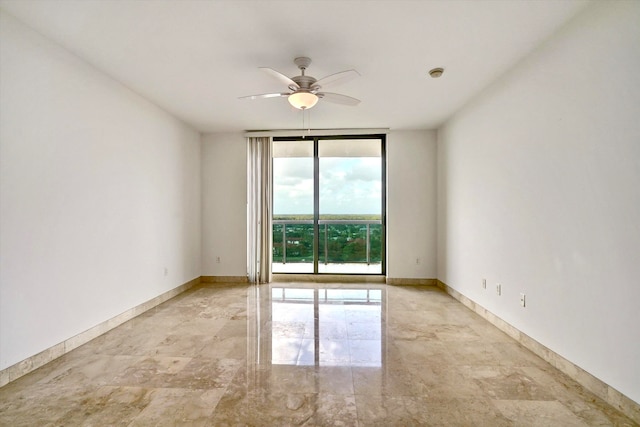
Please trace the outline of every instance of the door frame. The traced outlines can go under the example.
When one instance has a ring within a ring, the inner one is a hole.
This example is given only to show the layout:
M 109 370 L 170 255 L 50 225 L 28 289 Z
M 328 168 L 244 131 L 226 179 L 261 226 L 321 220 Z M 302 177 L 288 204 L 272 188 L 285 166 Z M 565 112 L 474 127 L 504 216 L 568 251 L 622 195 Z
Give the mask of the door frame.
M 318 149 L 320 140 L 342 140 L 365 139 L 379 139 L 381 144 L 381 238 L 382 242 L 381 253 L 381 273 L 339 273 L 346 275 L 361 275 L 382 276 L 386 276 L 386 251 L 387 247 L 386 218 L 386 198 L 387 189 L 386 168 L 387 164 L 386 155 L 386 134 L 360 134 L 358 135 L 347 135 L 284 137 L 273 137 L 273 142 L 282 141 L 313 141 L 314 189 L 313 238 L 313 273 L 276 273 L 279 274 L 299 274 L 330 275 L 334 273 L 322 273 L 318 271 L 319 257 L 319 187 L 319 162 Z M 270 261 L 273 262 L 273 254 L 270 254 Z M 273 221 L 273 212 L 271 212 L 271 218 Z M 271 232 L 273 235 L 273 225 Z M 273 193 L 271 197 L 273 201 Z

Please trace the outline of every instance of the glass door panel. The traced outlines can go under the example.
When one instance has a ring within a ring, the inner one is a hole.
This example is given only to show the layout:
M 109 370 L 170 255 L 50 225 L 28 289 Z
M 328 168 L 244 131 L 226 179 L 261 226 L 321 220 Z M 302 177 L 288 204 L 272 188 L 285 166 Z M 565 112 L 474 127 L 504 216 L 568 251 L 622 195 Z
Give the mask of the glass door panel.
M 319 173 L 319 257 L 318 272 L 340 274 L 382 274 L 382 211 L 383 207 L 382 188 L 382 141 L 377 139 L 336 139 L 318 141 Z
M 273 248 L 272 269 L 273 273 L 314 273 L 314 140 L 301 140 L 299 141 L 273 141 L 273 148 Z

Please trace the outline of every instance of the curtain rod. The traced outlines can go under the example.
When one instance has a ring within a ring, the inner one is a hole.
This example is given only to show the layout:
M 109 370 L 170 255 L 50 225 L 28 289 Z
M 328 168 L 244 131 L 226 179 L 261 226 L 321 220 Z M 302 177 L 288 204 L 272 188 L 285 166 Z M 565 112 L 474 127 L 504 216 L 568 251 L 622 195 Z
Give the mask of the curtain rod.
M 246 137 L 275 137 L 308 136 L 328 136 L 351 135 L 388 134 L 391 130 L 388 128 L 370 128 L 356 129 L 351 128 L 347 129 L 311 129 L 310 131 L 305 129 L 289 130 L 268 130 L 246 131 L 244 135 Z

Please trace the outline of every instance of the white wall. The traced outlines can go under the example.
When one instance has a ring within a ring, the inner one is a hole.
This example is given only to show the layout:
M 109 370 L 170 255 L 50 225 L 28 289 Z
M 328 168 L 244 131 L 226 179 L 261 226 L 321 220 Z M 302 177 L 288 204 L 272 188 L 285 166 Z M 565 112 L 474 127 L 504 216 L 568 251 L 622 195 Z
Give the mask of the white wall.
M 58 46 L 29 29 L 8 15 L 0 13 L 0 370 L 73 336 L 200 275 L 200 137 L 198 133 Z
M 438 133 L 439 197 L 438 278 L 548 347 L 635 400 L 640 399 L 640 194 L 640 2 L 600 2 L 591 6 L 513 70 L 450 120 Z M 519 292 L 526 292 L 527 308 L 519 307 Z M 497 296 L 494 285 L 499 281 L 503 287 L 503 296 Z M 481 289 L 481 278 L 488 279 L 488 290 Z
M 436 133 L 432 131 L 393 131 L 388 135 L 386 148 L 387 154 L 387 261 L 387 276 L 391 278 L 436 278 L 436 245 L 437 241 L 436 210 Z
M 388 221 L 388 276 L 395 278 L 436 278 L 436 136 L 434 131 L 395 131 L 387 137 Z M 202 267 L 204 276 L 246 276 L 246 139 L 239 133 L 209 134 L 203 137 L 202 156 L 202 218 L 203 222 L 202 253 Z M 415 258 L 420 258 L 420 264 L 415 263 Z M 220 263 L 215 261 L 220 257 Z
M 202 273 L 205 276 L 247 276 L 247 177 L 246 138 L 240 133 L 227 133 L 225 134 L 208 134 L 203 137 L 202 154 Z M 216 262 L 219 256 L 220 262 Z

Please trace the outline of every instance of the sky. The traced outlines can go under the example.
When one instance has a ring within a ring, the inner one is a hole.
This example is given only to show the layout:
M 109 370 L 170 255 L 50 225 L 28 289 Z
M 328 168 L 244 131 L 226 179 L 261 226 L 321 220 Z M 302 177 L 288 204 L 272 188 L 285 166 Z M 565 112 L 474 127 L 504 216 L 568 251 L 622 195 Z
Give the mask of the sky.
M 320 158 L 320 214 L 381 214 L 381 157 L 364 157 L 330 158 Z M 313 214 L 313 158 L 307 157 L 300 158 L 288 157 L 274 158 L 274 215 Z

